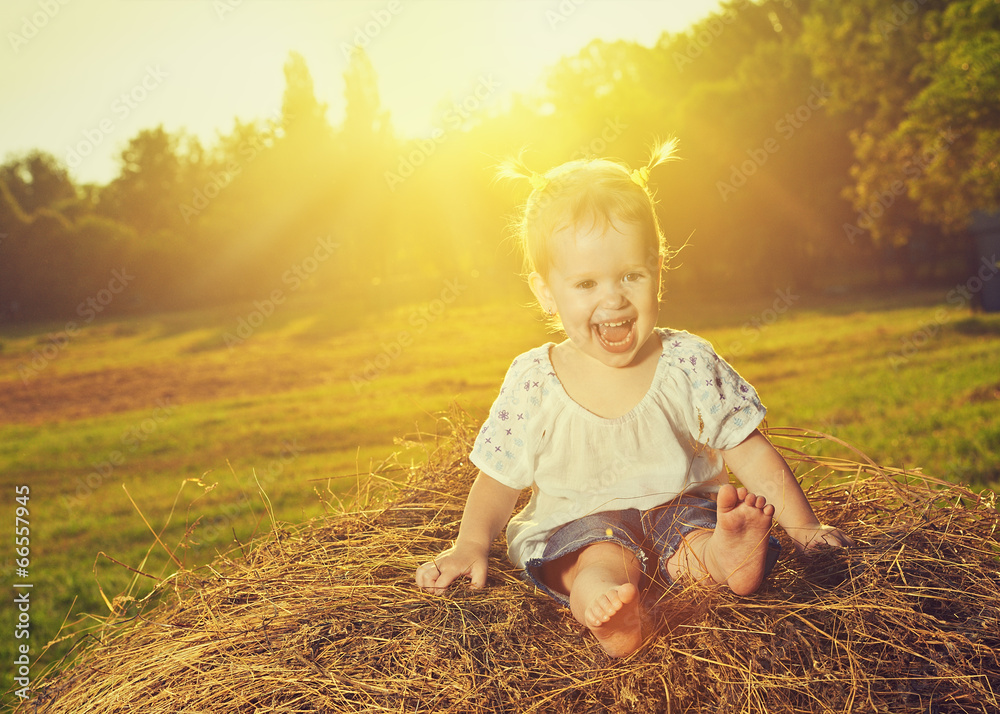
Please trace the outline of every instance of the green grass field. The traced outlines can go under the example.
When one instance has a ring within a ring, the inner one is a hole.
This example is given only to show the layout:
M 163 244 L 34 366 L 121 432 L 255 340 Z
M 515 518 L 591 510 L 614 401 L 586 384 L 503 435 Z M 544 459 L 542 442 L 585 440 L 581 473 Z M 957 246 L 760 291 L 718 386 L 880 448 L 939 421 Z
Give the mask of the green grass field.
M 8 591 L 0 624 L 0 689 L 11 687 L 16 644 L 29 642 L 33 659 L 64 622 L 107 613 L 107 601 L 124 592 L 138 598 L 180 565 L 191 568 L 271 527 L 273 521 L 297 523 L 324 513 L 324 500 L 345 498 L 371 468 L 398 451 L 403 461 L 422 458 L 420 450 L 407 445 L 443 427 L 439 419 L 455 402 L 477 420 L 487 411 L 511 358 L 551 337 L 529 308 L 442 291 L 442 297 L 376 316 L 362 308 L 288 302 L 266 316 L 251 305 L 209 311 L 100 321 L 69 331 L 64 323 L 0 328 L 0 474 L 3 520 L 15 535 L 15 487 L 29 485 L 30 563 L 27 576 L 17 575 L 14 548 L 9 544 L 0 563 Z M 769 409 L 769 425 L 812 428 L 852 443 L 883 465 L 922 469 L 930 475 L 997 490 L 1000 477 L 1000 315 L 982 315 L 946 301 L 947 289 L 898 295 L 831 298 L 777 292 L 767 299 L 690 308 L 667 300 L 660 323 L 702 334 L 755 386 Z M 18 614 L 12 604 L 13 583 L 30 583 L 30 640 L 14 640 Z M 52 657 L 31 670 L 35 678 Z

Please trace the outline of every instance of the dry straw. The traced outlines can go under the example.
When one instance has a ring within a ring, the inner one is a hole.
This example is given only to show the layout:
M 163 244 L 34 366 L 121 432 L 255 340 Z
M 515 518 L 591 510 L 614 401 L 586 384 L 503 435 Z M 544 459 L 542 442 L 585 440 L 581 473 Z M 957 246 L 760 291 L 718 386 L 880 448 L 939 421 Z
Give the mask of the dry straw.
M 467 419 L 452 415 L 447 435 L 431 439 L 428 459 L 394 487 L 386 475 L 400 463 L 379 466 L 372 478 L 354 509 L 332 509 L 328 517 L 296 527 L 279 527 L 249 549 L 236 549 L 207 568 L 177 573 L 135 612 L 109 617 L 81 641 L 76 659 L 43 675 L 36 698 L 20 706 L 18 712 L 143 712 L 147 714 L 190 712 L 672 712 L 1000 712 L 1000 549 L 996 498 L 906 471 L 885 469 L 849 449 L 846 459 L 810 456 L 812 440 L 829 438 L 790 428 L 769 432 L 807 486 L 820 518 L 850 531 L 859 547 L 796 558 L 783 534 L 784 555 L 762 591 L 748 597 L 692 584 L 651 609 L 650 626 L 660 631 L 640 650 L 624 660 L 610 660 L 567 612 L 527 589 L 504 558 L 502 542 L 494 548 L 489 588 L 478 592 L 458 585 L 445 597 L 417 592 L 412 581 L 413 568 L 453 539 L 474 471 L 467 459 L 471 436 Z

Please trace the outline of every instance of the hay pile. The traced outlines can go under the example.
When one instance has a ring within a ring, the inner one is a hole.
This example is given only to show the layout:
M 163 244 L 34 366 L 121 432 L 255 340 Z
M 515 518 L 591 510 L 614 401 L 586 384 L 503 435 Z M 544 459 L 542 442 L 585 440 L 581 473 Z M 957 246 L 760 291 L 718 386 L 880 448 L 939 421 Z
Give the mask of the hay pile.
M 1000 712 L 1000 540 L 995 494 L 980 495 L 900 471 L 886 472 L 870 462 L 814 458 L 802 452 L 801 432 L 770 432 L 798 473 L 815 482 L 808 494 L 822 520 L 843 526 L 859 542 L 856 550 L 828 550 L 797 560 L 783 534 L 784 554 L 764 588 L 748 598 L 693 585 L 656 613 L 661 633 L 628 659 L 610 660 L 569 614 L 523 586 L 497 543 L 487 590 L 455 587 L 446 598 L 417 592 L 411 581 L 414 568 L 453 539 L 474 469 L 466 461 L 471 433 L 458 421 L 452 434 L 438 439 L 426 465 L 414 470 L 405 486 L 385 489 L 381 506 L 369 495 L 365 510 L 343 511 L 299 527 L 279 529 L 246 553 L 237 549 L 211 567 L 174 576 L 167 600 L 130 617 L 111 617 L 70 668 L 43 677 L 36 699 L 20 706 L 19 712 L 374 712 L 852 712 Z

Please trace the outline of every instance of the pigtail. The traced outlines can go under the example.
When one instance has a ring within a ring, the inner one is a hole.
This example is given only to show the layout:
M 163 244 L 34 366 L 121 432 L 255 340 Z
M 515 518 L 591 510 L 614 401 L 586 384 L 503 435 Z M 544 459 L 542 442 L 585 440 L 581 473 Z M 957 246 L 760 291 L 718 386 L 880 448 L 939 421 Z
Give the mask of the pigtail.
M 659 165 L 676 159 L 677 139 L 672 137 L 664 141 L 657 140 L 651 148 L 648 163 L 633 171 L 623 162 L 606 158 L 576 159 L 554 167 L 543 173 L 535 172 L 524 160 L 525 150 L 494 165 L 494 180 L 526 180 L 533 190 L 519 208 L 508 227 L 511 237 L 519 246 L 525 261 L 525 272 L 547 275 L 550 268 L 550 237 L 562 227 L 577 227 L 588 220 L 595 225 L 603 220 L 612 226 L 617 219 L 638 224 L 648 242 L 650 250 L 668 260 L 674 253 L 665 247 L 665 238 L 657 220 L 655 198 L 647 185 L 651 171 Z
M 640 186 L 643 190 L 647 190 L 648 180 L 652 169 L 661 164 L 670 161 L 677 160 L 676 151 L 679 141 L 675 136 L 665 141 L 658 141 L 651 149 L 650 158 L 646 165 L 634 170 L 630 173 L 630 177 L 633 182 Z
M 515 179 L 513 180 L 525 179 L 529 181 L 533 189 L 537 191 L 544 191 L 548 184 L 548 180 L 545 176 L 534 171 L 527 166 L 523 159 L 523 149 L 516 158 L 509 158 L 500 163 L 497 167 L 496 174 L 496 179 Z

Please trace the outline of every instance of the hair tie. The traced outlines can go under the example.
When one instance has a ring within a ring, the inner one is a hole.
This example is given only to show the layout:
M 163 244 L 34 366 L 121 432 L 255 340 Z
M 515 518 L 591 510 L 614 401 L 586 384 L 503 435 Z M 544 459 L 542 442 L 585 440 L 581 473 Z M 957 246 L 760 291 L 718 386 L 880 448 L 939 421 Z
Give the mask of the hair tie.
M 549 182 L 549 180 L 543 175 L 533 172 L 532 172 L 529 179 L 533 189 L 540 192 L 545 190 Z
M 633 170 L 630 174 L 630 179 L 642 189 L 646 191 L 649 175 L 649 168 L 645 166 L 641 167 L 641 168 Z

